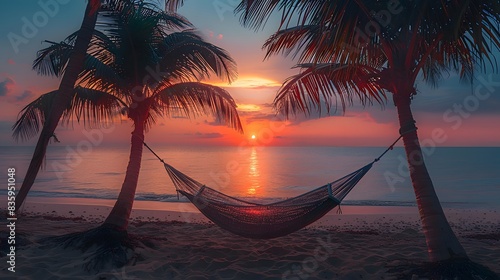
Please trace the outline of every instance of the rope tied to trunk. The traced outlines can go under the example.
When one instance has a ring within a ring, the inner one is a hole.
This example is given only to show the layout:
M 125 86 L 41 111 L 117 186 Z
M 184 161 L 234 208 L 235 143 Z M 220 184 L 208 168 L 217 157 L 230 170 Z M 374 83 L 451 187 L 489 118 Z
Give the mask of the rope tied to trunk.
M 414 120 L 412 120 L 402 125 L 401 126 L 399 130 L 399 134 L 402 136 L 406 134 L 417 130 L 418 129 L 415 124 L 417 122 Z
M 401 127 L 399 130 L 400 136 L 383 152 L 380 156 L 373 160 L 375 161 L 372 162 L 378 162 L 388 151 L 393 149 L 395 144 L 406 134 L 417 130 L 417 128 L 415 125 L 415 120 L 411 120 L 411 121 L 401 126 Z

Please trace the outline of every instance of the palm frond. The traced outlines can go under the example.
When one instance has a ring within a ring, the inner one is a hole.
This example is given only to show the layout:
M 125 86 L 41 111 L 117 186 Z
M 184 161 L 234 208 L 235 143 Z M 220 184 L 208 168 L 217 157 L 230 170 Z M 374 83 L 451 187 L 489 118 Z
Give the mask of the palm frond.
M 386 102 L 386 96 L 385 91 L 377 84 L 379 70 L 363 65 L 327 64 L 303 64 L 297 66 L 304 70 L 300 73 L 291 77 L 286 80 L 280 89 L 273 103 L 275 109 L 286 116 L 292 114 L 303 113 L 309 116 L 313 110 L 317 111 L 321 113 L 321 105 L 325 103 L 328 114 L 333 108 L 336 110 L 340 104 L 343 111 L 347 107 L 345 106 L 354 104 L 354 99 L 358 99 L 363 106 L 372 104 L 376 102 L 382 105 Z
M 123 79 L 120 72 L 120 69 L 116 67 L 116 63 L 117 56 L 120 52 L 120 47 L 110 38 L 100 31 L 95 31 L 84 64 L 84 70 L 79 76 L 81 84 L 86 84 L 86 87 L 97 89 L 106 92 L 115 92 L 116 96 L 120 96 L 121 90 L 129 86 L 129 82 Z
M 165 9 L 166 11 L 177 12 L 177 11 L 180 7 L 184 5 L 184 0 L 165 0 Z
M 258 29 L 263 26 L 273 13 L 281 12 L 281 20 L 276 33 L 272 35 L 264 45 L 267 51 L 266 57 L 280 53 L 297 58 L 299 63 L 317 63 L 366 64 L 372 67 L 383 62 L 388 67 L 410 72 L 408 83 L 414 83 L 419 73 L 423 73 L 424 79 L 432 85 L 436 85 L 447 71 L 458 71 L 462 80 L 471 81 L 475 68 L 482 67 L 483 71 L 489 67 L 498 71 L 498 65 L 494 51 L 500 49 L 500 2 L 488 0 L 444 1 L 425 0 L 419 1 L 397 1 L 397 12 L 390 13 L 390 20 L 382 23 L 376 15 L 378 10 L 387 12 L 389 1 L 372 1 L 350 0 L 329 1 L 271 0 L 243 0 L 236 10 L 240 14 L 243 25 Z M 370 26 L 377 28 L 369 30 Z
M 235 10 L 236 13 L 241 13 L 240 20 L 243 25 L 249 27 L 253 28 L 257 30 L 263 26 L 267 21 L 269 17 L 276 9 L 292 5 L 297 2 L 293 0 L 271 0 L 267 1 L 253 0 L 242 0 Z M 285 14 L 285 12 L 282 13 Z
M 143 7 L 140 11 L 143 17 L 155 17 L 159 23 L 159 27 L 163 28 L 163 31 L 168 30 L 181 30 L 185 28 L 190 28 L 194 26 L 188 19 L 177 13 L 173 11 L 166 9 L 165 11 L 161 11 L 157 6 L 150 3 L 145 2 Z
M 117 96 L 121 96 L 121 89 L 126 88 L 129 86 L 128 82 L 124 80 L 116 70 L 109 64 L 102 61 L 91 55 L 87 55 L 84 64 L 85 69 L 80 76 L 80 84 L 85 84 L 89 88 L 93 88 L 101 91 L 108 92 L 114 92 Z
M 101 91 L 79 87 L 77 87 L 71 101 L 64 110 L 63 114 L 60 120 L 61 123 L 68 123 L 74 117 L 78 122 L 82 121 L 87 128 L 98 127 L 105 122 L 111 122 L 125 104 L 112 95 Z M 53 103 L 58 94 L 58 89 L 42 95 L 22 109 L 15 124 L 13 126 L 13 136 L 16 141 L 25 141 L 37 135 L 52 110 Z
M 101 24 L 94 33 L 85 58 L 83 70 L 78 77 L 79 86 L 75 88 L 75 94 L 61 121 L 68 122 L 74 120 L 81 122 L 87 127 L 97 127 L 101 121 L 109 121 L 125 104 L 119 98 L 127 103 L 151 110 L 145 126 L 151 126 L 157 117 L 167 114 L 167 111 L 179 108 L 188 115 L 213 114 L 218 119 L 224 120 L 230 126 L 238 130 L 242 129 L 236 110 L 234 100 L 222 89 L 208 85 L 188 82 L 197 81 L 214 75 L 231 82 L 236 76 L 236 64 L 226 51 L 203 40 L 201 36 L 191 29 L 174 32 L 177 27 L 184 28 L 191 24 L 176 14 L 160 11 L 156 6 L 140 0 L 125 0 L 120 4 L 115 0 L 112 5 L 101 7 Z M 62 72 L 66 62 L 66 55 L 71 53 L 74 42 L 68 39 L 62 43 L 53 43 L 37 61 L 37 67 L 44 61 L 55 61 L 52 72 Z M 36 133 L 38 128 L 44 121 L 44 114 L 35 105 L 26 111 L 36 111 L 40 117 L 34 119 L 31 126 Z M 129 117 L 134 118 L 133 109 L 129 109 Z M 151 100 L 155 101 L 152 105 L 148 104 Z
M 330 27 L 337 26 L 343 27 L 352 22 L 357 24 L 363 29 L 371 21 L 376 19 L 373 12 L 387 10 L 387 1 L 364 1 L 348 0 L 326 1 L 314 0 L 310 1 L 294 0 L 242 0 L 235 10 L 236 13 L 241 13 L 240 20 L 243 25 L 257 30 L 262 27 L 272 15 L 280 13 L 281 19 L 278 30 L 287 28 L 291 26 L 301 26 L 311 24 L 325 25 Z M 355 29 L 349 29 L 351 34 L 355 33 Z M 381 30 L 385 30 L 387 26 L 382 26 Z
M 129 5 L 125 5 L 122 9 L 108 15 L 106 21 L 99 25 L 99 30 L 114 43 L 113 49 L 107 49 L 112 44 L 103 44 L 102 47 L 114 56 L 114 60 L 112 64 L 115 71 L 121 75 L 122 79 L 137 84 L 144 80 L 149 76 L 152 69 L 155 71 L 162 56 L 162 51 L 165 47 L 164 38 L 174 31 L 183 29 L 191 26 L 191 23 L 179 15 L 162 11 L 150 3 L 139 1 L 132 1 L 133 3 Z
M 377 52 L 376 56 L 379 57 L 383 50 L 380 46 L 387 48 L 386 38 L 395 37 L 400 28 L 398 20 L 394 20 L 386 24 L 378 24 L 376 14 L 371 11 L 387 10 L 386 1 L 355 1 L 351 0 L 329 1 L 301 1 L 295 0 L 267 1 L 247 0 L 241 2 L 237 9 L 238 12 L 243 12 L 241 19 L 244 24 L 258 29 L 273 12 L 281 11 L 281 22 L 277 30 L 267 41 L 263 46 L 267 51 L 266 58 L 273 54 L 282 53 L 286 55 L 293 54 L 294 58 L 298 56 L 298 63 L 305 63 L 309 62 L 322 63 L 336 62 L 341 63 L 358 63 L 370 57 L 366 54 Z
M 420 3 L 413 3 L 413 9 L 420 9 L 422 19 L 416 29 L 423 42 L 415 48 L 413 56 L 418 60 L 417 70 L 422 70 L 425 80 L 436 86 L 442 75 L 440 69 L 445 72 L 451 70 L 458 72 L 463 81 L 472 82 L 475 67 L 482 67 L 484 71 L 488 65 L 495 71 L 499 70 L 494 51 L 500 49 L 500 1 L 481 0 L 475 1 L 468 0 L 459 2 L 453 1 L 424 1 Z M 431 44 L 437 40 L 439 44 Z M 416 17 L 413 13 L 409 17 Z
M 106 11 L 101 13 L 102 14 L 97 23 L 98 28 L 109 36 L 119 36 L 121 30 L 128 21 L 133 18 L 147 18 L 157 22 L 156 28 L 159 33 L 164 33 L 174 29 L 179 30 L 192 27 L 192 23 L 186 18 L 170 10 L 162 11 L 156 4 L 139 0 L 122 0 L 106 9 Z
M 79 87 L 81 86 L 75 88 L 75 94 L 71 103 L 70 111 L 78 122 L 82 122 L 88 128 L 100 127 L 103 123 L 107 123 L 114 120 L 115 117 L 120 114 L 121 109 L 127 105 L 118 98 L 106 92 L 89 88 Z
M 213 115 L 216 119 L 241 132 L 243 131 L 242 126 L 236 108 L 236 103 L 227 91 L 219 87 L 207 84 L 195 82 L 187 82 L 175 84 L 163 89 L 155 95 L 155 101 L 152 106 L 152 111 L 162 115 L 169 116 L 173 114 L 179 115 L 180 114 L 189 118 L 201 115 Z
M 304 25 L 302 26 L 297 26 L 289 28 L 284 30 L 280 30 L 272 35 L 268 38 L 263 46 L 264 49 L 267 49 L 266 58 L 268 58 L 272 55 L 276 54 L 281 53 L 286 56 L 292 54 L 293 58 L 300 54 L 304 49 L 304 45 L 308 43 L 313 38 L 321 35 L 322 31 L 320 26 L 316 25 Z
M 236 63 L 225 50 L 205 41 L 193 30 L 184 30 L 186 31 L 172 33 L 165 37 L 161 55 L 162 57 L 159 63 L 160 68 L 170 74 L 171 79 L 175 80 L 184 81 L 200 80 L 210 77 L 211 72 L 221 79 L 231 82 L 237 77 L 236 67 Z
M 53 101 L 59 91 L 55 90 L 42 95 L 35 100 L 30 103 L 23 108 L 18 115 L 18 118 L 12 128 L 13 132 L 13 136 L 16 141 L 24 141 L 28 140 L 37 135 L 44 123 L 51 109 Z
M 51 75 L 59 77 L 64 73 L 64 70 L 70 58 L 77 35 L 77 31 L 69 36 L 63 41 L 59 43 L 48 41 L 44 41 L 51 45 L 37 52 L 37 57 L 33 63 L 33 69 L 37 71 L 38 74 L 45 75 Z
M 263 47 L 266 51 L 266 58 L 280 53 L 286 56 L 292 55 L 292 58 L 297 59 L 299 63 L 306 63 L 310 62 L 319 63 L 328 63 L 359 64 L 364 63 L 371 64 L 375 63 L 380 64 L 380 59 L 387 61 L 382 49 L 369 42 L 360 44 L 352 33 L 340 30 L 336 27 L 331 28 L 327 28 L 317 25 L 301 25 L 281 30 L 271 35 L 265 43 Z

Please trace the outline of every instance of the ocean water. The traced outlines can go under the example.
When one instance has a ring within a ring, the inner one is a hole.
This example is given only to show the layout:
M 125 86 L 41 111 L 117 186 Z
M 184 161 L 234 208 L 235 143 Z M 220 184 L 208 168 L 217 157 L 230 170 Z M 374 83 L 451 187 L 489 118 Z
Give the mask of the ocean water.
M 205 184 L 229 195 L 261 202 L 268 202 L 298 195 L 341 177 L 367 164 L 385 150 L 381 147 L 178 147 L 153 145 L 153 149 L 167 162 L 188 175 Z M 129 153 L 129 147 L 107 147 L 101 146 L 78 150 L 75 146 L 51 145 L 48 151 L 44 170 L 40 171 L 37 179 L 28 197 L 58 197 L 116 199 L 123 180 Z M 445 207 L 474 208 L 500 208 L 500 147 L 450 147 L 424 150 L 427 165 L 440 200 Z M 397 147 L 382 157 L 343 201 L 348 205 L 415 205 L 415 199 L 408 173 L 403 149 Z M 162 165 L 148 150 L 144 149 L 140 178 L 135 199 L 149 201 L 177 201 L 176 192 Z M 18 188 L 27 169 L 34 147 L 2 146 L 0 152 L 4 174 L 0 174 L 1 178 L 7 177 L 7 168 L 15 167 Z M 6 195 L 6 188 L 0 190 L 0 195 Z

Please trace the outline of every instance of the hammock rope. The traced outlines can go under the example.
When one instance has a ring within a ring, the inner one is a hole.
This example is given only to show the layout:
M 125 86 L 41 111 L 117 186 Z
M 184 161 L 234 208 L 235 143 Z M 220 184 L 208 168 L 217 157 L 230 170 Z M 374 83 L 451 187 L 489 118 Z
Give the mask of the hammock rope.
M 144 142 L 144 145 L 164 166 L 177 191 L 177 195 L 181 194 L 186 197 L 209 219 L 220 227 L 240 236 L 258 239 L 266 239 L 284 236 L 303 228 L 319 219 L 335 207 L 340 206 L 341 202 L 370 169 L 374 163 L 379 161 L 405 134 L 415 130 L 416 128 L 404 132 L 378 157 L 368 164 L 353 172 L 341 178 L 314 189 L 301 195 L 280 201 L 267 204 L 254 203 L 226 195 L 197 181 L 168 164 L 161 158 Z

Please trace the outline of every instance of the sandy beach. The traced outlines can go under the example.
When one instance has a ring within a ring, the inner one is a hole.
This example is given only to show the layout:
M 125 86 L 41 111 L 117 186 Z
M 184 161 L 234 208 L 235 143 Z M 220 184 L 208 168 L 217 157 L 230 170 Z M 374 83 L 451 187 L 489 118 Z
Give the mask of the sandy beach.
M 341 215 L 333 211 L 309 227 L 284 237 L 268 240 L 255 240 L 239 237 L 220 229 L 208 221 L 190 203 L 136 202 L 129 233 L 143 241 L 141 246 L 135 249 L 138 256 L 122 269 L 109 268 L 97 273 L 83 271 L 82 266 L 88 253 L 40 244 L 40 238 L 86 230 L 99 225 L 107 215 L 113 202 L 105 200 L 77 199 L 31 198 L 16 222 L 16 265 L 14 273 L 7 270 L 6 239 L 8 233 L 4 227 L 0 232 L 2 236 L 2 279 L 319 279 L 398 279 L 398 274 L 387 272 L 391 268 L 401 264 L 422 262 L 427 260 L 425 239 L 420 229 L 417 210 L 413 207 L 343 206 Z M 472 260 L 500 274 L 500 213 L 496 210 L 468 209 L 445 209 L 451 224 Z M 413 279 L 424 279 L 414 275 Z

